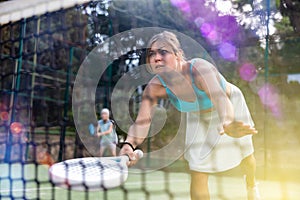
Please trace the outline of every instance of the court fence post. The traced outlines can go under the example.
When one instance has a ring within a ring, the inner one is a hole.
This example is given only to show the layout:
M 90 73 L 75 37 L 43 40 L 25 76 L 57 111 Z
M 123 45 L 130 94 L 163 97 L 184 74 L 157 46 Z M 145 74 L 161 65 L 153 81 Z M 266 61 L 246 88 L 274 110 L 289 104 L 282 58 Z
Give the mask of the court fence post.
M 58 159 L 60 161 L 64 160 L 63 159 L 64 154 L 65 150 L 65 145 L 66 127 L 69 120 L 68 114 L 69 106 L 70 80 L 71 71 L 73 58 L 74 47 L 70 47 L 69 52 L 69 62 L 67 68 L 66 78 L 66 82 L 64 98 L 64 107 L 62 123 L 60 138 L 60 143 Z
M 270 0 L 266 0 L 267 13 L 266 24 L 266 34 L 265 41 L 266 43 L 264 55 L 264 69 L 265 69 L 264 73 L 265 83 L 268 83 L 269 75 L 269 30 L 270 12 Z M 265 180 L 267 178 L 268 164 L 268 151 L 267 132 L 268 121 L 267 114 L 267 108 L 268 107 L 264 106 L 264 176 Z
M 19 40 L 19 52 L 16 64 L 15 73 L 14 71 L 13 79 L 14 79 L 12 83 L 13 84 L 11 94 L 12 94 L 11 98 L 10 107 L 10 117 L 8 125 L 9 125 L 7 133 L 8 135 L 6 143 L 6 148 L 4 161 L 10 163 L 11 161 L 11 157 L 13 141 L 13 137 L 12 133 L 10 129 L 10 124 L 14 122 L 15 120 L 15 116 L 16 106 L 18 99 L 18 93 L 20 89 L 21 73 L 22 64 L 23 52 L 23 41 L 25 37 L 26 31 L 26 18 L 24 18 L 21 22 Z M 22 160 L 22 155 L 18 155 L 20 156 L 20 160 Z

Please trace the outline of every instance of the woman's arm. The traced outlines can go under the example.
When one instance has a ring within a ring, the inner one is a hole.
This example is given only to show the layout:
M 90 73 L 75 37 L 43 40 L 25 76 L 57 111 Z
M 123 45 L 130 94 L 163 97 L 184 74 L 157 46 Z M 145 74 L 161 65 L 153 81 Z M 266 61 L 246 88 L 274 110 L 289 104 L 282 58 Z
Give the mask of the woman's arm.
M 102 132 L 99 130 L 97 134 L 99 136 L 101 136 L 106 135 L 111 133 L 113 129 L 113 125 L 112 123 L 107 131 Z
M 150 83 L 145 89 L 143 93 L 142 100 L 138 114 L 135 123 L 131 125 L 129 129 L 128 134 L 126 141 L 130 143 L 135 147 L 141 144 L 147 136 L 151 124 L 152 112 L 157 103 L 159 91 L 159 86 L 154 83 Z
M 221 86 L 220 81 L 221 81 L 217 70 L 212 64 L 204 60 L 200 59 L 199 59 L 194 63 L 193 74 L 195 82 L 196 85 L 203 90 L 204 90 L 213 103 L 215 108 L 218 112 L 221 123 L 220 129 L 221 128 L 222 129 L 223 125 L 229 124 L 234 121 L 234 111 L 233 106 L 231 102 L 223 88 Z M 223 132 L 223 130 L 220 130 L 220 132 Z
M 101 130 L 99 123 L 97 121 L 97 127 L 96 132 L 97 134 L 102 131 Z
M 152 112 L 157 103 L 158 98 L 163 98 L 166 96 L 165 91 L 161 84 L 156 81 L 155 82 L 155 79 L 148 84 L 143 93 L 142 100 L 136 121 L 130 126 L 127 137 L 125 142 L 129 143 L 135 148 L 142 143 L 147 136 L 151 124 Z M 136 156 L 131 146 L 127 144 L 124 144 L 120 152 L 120 155 L 128 155 L 130 159 L 130 163 L 127 164 L 131 165 L 134 165 L 136 162 Z
M 250 134 L 255 134 L 258 132 L 254 128 L 242 122 L 238 122 L 233 119 L 235 119 L 234 114 L 234 109 L 232 104 L 229 98 L 224 90 L 221 86 L 220 81 L 220 77 L 219 73 L 215 67 L 210 63 L 202 59 L 198 59 L 194 64 L 193 73 L 196 84 L 198 87 L 203 89 L 209 97 L 213 103 L 215 108 L 219 115 L 220 120 L 219 131 L 221 135 L 225 133 L 233 137 L 239 137 Z

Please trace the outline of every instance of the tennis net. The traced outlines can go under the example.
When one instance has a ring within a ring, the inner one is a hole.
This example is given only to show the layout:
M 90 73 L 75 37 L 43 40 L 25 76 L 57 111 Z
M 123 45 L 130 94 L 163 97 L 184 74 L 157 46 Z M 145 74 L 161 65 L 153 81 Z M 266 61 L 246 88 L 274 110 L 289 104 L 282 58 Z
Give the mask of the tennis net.
M 149 175 L 142 173 L 138 175 L 129 176 L 129 180 L 122 186 L 116 189 L 97 192 L 77 192 L 70 189 L 60 189 L 50 182 L 48 172 L 49 166 L 57 162 L 73 158 L 92 156 L 81 142 L 73 121 L 71 101 L 72 89 L 77 72 L 81 64 L 90 50 L 106 38 L 112 35 L 111 19 L 107 16 L 109 1 L 66 0 L 52 1 L 45 0 L 41 1 L 9 1 L 0 3 L 0 32 L 1 94 L 0 155 L 0 199 L 148 199 L 152 198 L 159 199 L 188 198 L 188 188 L 182 188 L 175 185 L 186 185 L 188 178 L 187 173 L 174 173 L 174 177 L 169 178 L 169 171 L 156 172 Z M 110 91 L 109 83 L 113 76 L 108 74 L 108 81 L 103 80 L 97 89 L 105 94 L 96 99 L 98 103 L 96 109 L 105 106 L 109 106 L 109 99 L 106 94 Z M 96 15 L 101 20 L 94 24 L 90 23 Z M 94 34 L 93 30 L 101 32 L 101 35 Z M 121 73 L 129 70 L 125 68 Z M 177 182 L 171 185 L 173 181 Z
M 72 95 L 75 79 L 80 67 L 93 48 L 115 34 L 126 30 L 129 22 L 132 28 L 137 27 L 140 19 L 144 26 L 157 26 L 157 20 L 154 14 L 153 19 L 142 18 L 139 14 L 135 16 L 122 9 L 125 1 L 116 1 L 104 0 L 100 1 L 80 0 L 15 0 L 0 3 L 0 114 L 0 199 L 138 199 L 189 199 L 189 190 L 190 178 L 186 162 L 181 158 L 162 169 L 149 173 L 144 170 L 131 174 L 125 184 L 117 188 L 99 191 L 74 191 L 70 188 L 63 189 L 55 186 L 49 179 L 48 170 L 52 164 L 68 159 L 95 156 L 98 150 L 94 149 L 86 149 L 86 144 L 82 143 L 81 131 L 75 128 L 72 106 Z M 133 69 L 137 62 L 144 59 L 145 49 L 138 49 L 121 56 L 110 64 L 97 86 L 96 95 L 88 92 L 79 95 L 84 97 L 91 96 L 96 100 L 95 110 L 97 114 L 104 107 L 111 107 L 111 92 L 117 81 L 123 74 Z M 217 174 L 210 178 L 211 198 L 216 199 L 245 199 L 246 193 L 244 182 L 239 169 L 233 171 Z M 262 186 L 268 199 L 296 199 L 300 196 L 297 181 L 291 182 L 282 182 L 277 180 L 282 177 L 277 177 L 276 181 L 263 182 Z M 170 141 L 175 130 L 180 116 L 174 109 L 170 108 L 168 116 L 173 117 L 162 133 L 163 137 L 157 136 L 146 140 L 141 147 L 146 153 L 160 148 Z M 267 159 L 265 142 L 261 137 L 257 140 L 260 178 L 266 175 L 262 172 Z M 139 86 L 130 100 L 131 115 L 136 115 L 144 86 Z M 127 1 L 129 11 L 131 6 L 141 3 L 151 7 L 155 6 L 155 1 Z M 160 160 L 150 159 L 150 155 L 145 165 L 159 165 Z M 262 119 L 261 115 L 266 118 L 261 107 L 256 107 L 256 115 Z M 117 127 L 120 141 L 124 140 L 126 133 Z M 251 103 L 255 106 L 258 101 L 256 96 L 252 94 L 253 99 Z M 169 107 L 168 102 L 161 101 L 160 106 Z M 251 52 L 251 47 L 245 47 L 242 52 Z M 119 2 L 122 6 L 116 7 L 112 2 Z M 162 1 L 162 8 L 170 1 Z M 217 50 L 213 49 L 210 53 L 217 54 Z M 90 123 L 87 117 L 84 123 Z M 225 69 L 228 64 L 223 62 Z M 116 18 L 116 14 L 123 17 Z M 272 188 L 279 188 L 276 192 Z M 171 28 L 167 23 L 165 27 Z M 90 144 L 96 141 L 92 139 Z

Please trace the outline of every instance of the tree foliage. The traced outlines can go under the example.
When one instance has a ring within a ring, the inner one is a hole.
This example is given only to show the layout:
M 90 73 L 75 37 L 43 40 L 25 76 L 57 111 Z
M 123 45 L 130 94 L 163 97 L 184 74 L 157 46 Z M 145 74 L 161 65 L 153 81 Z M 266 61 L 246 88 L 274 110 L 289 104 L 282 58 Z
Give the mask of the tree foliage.
M 280 11 L 283 16 L 287 16 L 289 19 L 294 31 L 300 33 L 300 1 L 298 0 L 277 0 L 277 6 L 278 6 Z

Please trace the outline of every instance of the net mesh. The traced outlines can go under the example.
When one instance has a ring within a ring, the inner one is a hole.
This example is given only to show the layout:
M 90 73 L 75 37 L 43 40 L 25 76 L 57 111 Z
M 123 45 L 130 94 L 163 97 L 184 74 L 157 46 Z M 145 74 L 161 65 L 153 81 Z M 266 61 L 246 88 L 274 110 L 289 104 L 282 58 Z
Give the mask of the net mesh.
M 140 19 L 148 26 L 158 25 L 155 16 L 150 20 L 137 15 L 133 16 L 125 10 L 110 5 L 111 1 L 49 1 L 45 0 L 38 3 L 31 1 L 26 1 L 26 5 L 17 1 L 1 3 L 0 28 L 0 113 L 1 117 L 0 126 L 0 199 L 175 199 L 189 199 L 189 191 L 190 177 L 187 164 L 181 159 L 164 169 L 150 173 L 142 173 L 130 175 L 124 185 L 113 189 L 91 192 L 87 189 L 83 191 L 73 191 L 71 187 L 63 189 L 55 186 L 49 179 L 48 172 L 49 167 L 57 162 L 73 158 L 78 158 L 91 156 L 90 152 L 86 150 L 79 137 L 73 121 L 71 99 L 72 89 L 78 69 L 91 49 L 102 42 L 107 38 L 124 30 L 124 25 L 122 21 L 118 21 L 114 16 L 121 15 L 131 23 L 131 27 L 137 27 Z M 263 137 L 259 137 L 256 142 L 259 172 L 259 177 L 271 177 L 271 182 L 264 185 L 265 191 L 272 191 L 278 187 L 277 193 L 271 194 L 268 199 L 296 199 L 300 195 L 298 190 L 297 177 L 290 176 L 276 177 L 266 172 L 271 166 L 282 167 L 282 163 L 290 163 L 289 167 L 298 170 L 296 162 L 288 162 L 284 152 L 292 150 L 288 149 L 265 150 L 274 144 L 267 140 L 265 132 Z M 136 59 L 131 52 L 114 62 L 99 83 L 96 96 L 97 110 L 110 105 L 109 95 L 116 79 L 126 72 L 131 70 Z M 227 173 L 221 173 L 210 177 L 211 197 L 217 199 L 245 199 L 246 193 L 242 178 L 235 178 L 236 174 L 241 175 L 240 170 Z M 264 119 L 264 124 L 260 124 L 260 129 L 268 132 L 267 128 L 272 126 L 273 121 L 265 119 L 271 116 L 265 113 L 263 108 L 258 106 L 259 100 L 256 94 L 246 96 L 255 119 Z M 158 137 L 144 142 L 143 151 L 150 151 L 163 146 L 165 141 Z M 133 115 L 137 113 L 142 91 L 144 87 L 140 86 L 131 102 Z M 241 48 L 241 56 L 256 54 L 260 61 L 264 59 L 260 52 L 254 52 L 250 43 Z M 228 63 L 219 60 L 218 64 L 223 65 L 224 72 L 228 77 L 233 76 Z M 165 27 L 176 26 L 176 23 L 170 19 Z M 161 106 L 169 107 L 169 102 L 162 101 Z M 288 39 L 291 46 L 295 43 L 296 39 Z M 129 1 L 129 6 L 133 6 L 138 1 Z M 215 56 L 219 52 L 214 49 L 210 53 Z M 124 140 L 124 136 L 119 129 L 120 140 Z M 142 61 L 142 52 L 135 52 Z M 295 101 L 299 112 L 299 101 Z M 238 195 L 234 198 L 230 197 L 234 193 Z M 293 124 L 295 133 L 297 125 Z M 295 61 L 291 66 L 299 64 Z M 164 135 L 169 133 L 163 129 Z M 275 141 L 280 137 L 275 135 Z M 291 179 L 295 182 L 285 182 Z M 295 66 L 294 73 L 298 72 Z M 251 91 L 254 86 L 247 89 Z M 289 108 L 289 112 L 295 112 Z M 129 62 L 124 61 L 129 58 Z
M 111 22 L 105 17 L 107 10 L 102 2 L 90 2 L 86 4 L 75 4 L 83 1 L 59 1 L 55 2 L 43 1 L 36 4 L 23 5 L 21 9 L 15 2 L 11 8 L 11 2 L 6 2 L 6 9 L 1 16 L 0 40 L 1 68 L 1 98 L 0 155 L 0 199 L 119 199 L 149 199 L 150 195 L 154 197 L 173 199 L 176 193 L 180 196 L 188 196 L 187 190 L 179 191 L 171 190 L 168 172 L 153 174 L 154 177 L 143 174 L 130 177 L 128 183 L 116 189 L 110 190 L 103 189 L 99 192 L 88 192 L 89 188 L 83 184 L 86 191 L 74 192 L 71 187 L 64 189 L 59 188 L 52 184 L 48 175 L 49 166 L 56 162 L 90 155 L 81 142 L 75 129 L 71 111 L 71 91 L 77 71 L 90 49 L 102 41 L 111 34 Z M 90 24 L 91 18 L 85 13 L 97 9 L 98 14 L 102 16 L 103 20 L 96 24 Z M 109 100 L 105 95 L 98 95 L 96 101 L 101 102 L 96 106 L 100 108 L 108 104 Z M 101 81 L 101 85 L 98 89 L 106 95 L 108 82 Z M 92 30 L 101 31 L 101 36 L 87 32 L 88 26 L 95 26 Z M 119 74 L 124 73 L 128 68 L 120 69 Z M 152 187 L 158 183 L 165 187 Z M 12 127 L 12 122 L 17 122 L 16 126 Z M 147 187 L 152 184 L 151 190 Z M 184 173 L 182 177 L 188 178 Z

